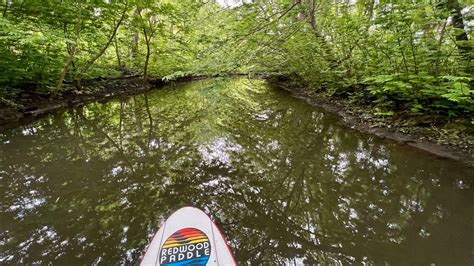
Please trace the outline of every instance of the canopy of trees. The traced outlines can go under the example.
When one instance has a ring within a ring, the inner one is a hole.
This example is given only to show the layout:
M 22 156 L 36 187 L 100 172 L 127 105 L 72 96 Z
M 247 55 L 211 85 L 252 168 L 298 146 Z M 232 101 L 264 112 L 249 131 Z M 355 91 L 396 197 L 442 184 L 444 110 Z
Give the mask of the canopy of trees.
M 11 104 L 10 99 L 22 92 L 57 94 L 64 90 L 64 81 L 81 88 L 81 80 L 97 77 L 112 77 L 126 74 L 141 75 L 145 83 L 150 78 L 172 78 L 187 75 L 199 75 L 244 72 L 277 73 L 299 78 L 310 87 L 334 95 L 369 100 L 382 110 L 403 110 L 413 113 L 431 112 L 451 117 L 469 116 L 474 109 L 472 82 L 474 72 L 472 35 L 474 7 L 469 0 L 420 0 L 404 1 L 382 0 L 271 0 L 236 1 L 170 0 L 87 1 L 67 0 L 61 1 L 3 0 L 1 5 L 0 28 L 0 100 L 1 104 Z

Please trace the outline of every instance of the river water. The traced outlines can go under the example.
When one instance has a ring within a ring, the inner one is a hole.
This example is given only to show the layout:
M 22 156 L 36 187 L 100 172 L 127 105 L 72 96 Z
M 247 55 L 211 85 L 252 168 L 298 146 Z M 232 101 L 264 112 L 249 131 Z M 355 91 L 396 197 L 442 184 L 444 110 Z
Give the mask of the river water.
M 34 263 L 75 264 L 127 264 L 139 262 L 149 239 L 168 215 L 182 206 L 189 205 L 200 207 L 213 218 L 221 229 L 239 262 L 272 264 L 277 263 L 297 264 L 318 262 L 337 264 L 359 263 L 396 265 L 403 264 L 469 265 L 472 261 L 473 239 L 473 177 L 468 167 L 449 160 L 440 159 L 397 143 L 361 133 L 341 125 L 336 117 L 293 97 L 288 93 L 271 87 L 263 81 L 236 78 L 204 80 L 170 86 L 146 94 L 104 103 L 94 103 L 47 116 L 30 123 L 0 132 L 0 264 Z

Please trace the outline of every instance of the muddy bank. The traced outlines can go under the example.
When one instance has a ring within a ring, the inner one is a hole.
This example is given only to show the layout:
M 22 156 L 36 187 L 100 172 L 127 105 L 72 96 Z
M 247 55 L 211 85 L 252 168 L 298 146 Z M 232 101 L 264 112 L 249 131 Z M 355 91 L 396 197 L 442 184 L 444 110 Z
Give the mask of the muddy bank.
M 206 78 L 205 76 L 187 77 L 181 77 L 172 81 L 164 81 L 160 79 L 151 79 L 144 85 L 142 78 L 135 76 L 130 77 L 110 78 L 99 78 L 82 82 L 82 87 L 79 91 L 73 84 L 65 84 L 62 93 L 55 95 L 44 95 L 34 92 L 23 92 L 18 94 L 16 98 L 10 100 L 15 104 L 10 106 L 0 104 L 0 128 L 12 127 L 49 113 L 63 109 L 98 101 L 105 101 L 119 97 L 125 97 L 136 94 L 139 94 L 149 90 L 161 87 L 169 83 L 178 82 L 182 82 Z
M 170 80 L 166 80 L 159 78 L 155 79 L 151 79 L 145 84 L 140 76 L 125 76 L 114 78 L 102 77 L 89 80 L 84 80 L 80 83 L 82 87 L 79 91 L 76 86 L 71 82 L 65 82 L 61 93 L 55 95 L 38 93 L 33 89 L 26 89 L 20 92 L 13 99 L 7 99 L 13 104 L 7 105 L 0 101 L 0 128 L 11 127 L 34 118 L 62 109 L 98 101 L 106 101 L 113 98 L 131 96 L 129 95 L 139 94 L 152 89 L 156 89 L 171 83 L 183 82 L 216 77 L 248 76 L 248 73 L 221 73 L 223 74 L 207 75 L 181 76 Z M 259 73 L 253 73 L 251 77 L 263 77 L 266 75 Z
M 296 86 L 291 82 L 280 80 L 271 77 L 267 80 L 277 87 L 283 89 L 292 93 L 295 97 L 306 100 L 309 104 L 320 107 L 327 111 L 338 115 L 341 119 L 341 123 L 357 130 L 384 138 L 391 139 L 404 144 L 424 151 L 435 156 L 451 159 L 462 162 L 474 168 L 474 136 L 471 131 L 466 130 L 459 135 L 443 135 L 444 130 L 431 125 L 421 126 L 404 126 L 397 122 L 388 120 L 382 122 L 378 119 L 357 110 L 371 108 L 366 106 L 359 106 L 346 100 L 335 97 L 330 97 L 322 93 L 316 93 L 306 87 Z

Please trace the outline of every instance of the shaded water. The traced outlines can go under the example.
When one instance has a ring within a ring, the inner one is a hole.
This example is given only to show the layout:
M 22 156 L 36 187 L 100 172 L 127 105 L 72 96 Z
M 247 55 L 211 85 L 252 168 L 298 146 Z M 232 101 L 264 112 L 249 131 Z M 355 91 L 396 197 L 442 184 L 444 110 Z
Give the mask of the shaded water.
M 96 103 L 45 117 L 29 124 L 0 133 L 0 193 L 1 199 L 0 262 L 4 264 L 46 262 L 83 264 L 98 263 L 110 264 L 138 262 L 150 236 L 170 213 L 184 205 L 194 205 L 202 208 L 218 223 L 239 262 L 266 263 L 274 262 L 299 263 L 305 262 L 348 263 L 359 262 L 401 264 L 470 264 L 472 247 L 473 177 L 466 166 L 449 161 L 434 158 L 415 150 L 343 127 L 335 117 L 292 97 L 286 92 L 271 88 L 262 81 L 239 78 L 196 81 L 121 100 L 115 100 L 104 104 Z

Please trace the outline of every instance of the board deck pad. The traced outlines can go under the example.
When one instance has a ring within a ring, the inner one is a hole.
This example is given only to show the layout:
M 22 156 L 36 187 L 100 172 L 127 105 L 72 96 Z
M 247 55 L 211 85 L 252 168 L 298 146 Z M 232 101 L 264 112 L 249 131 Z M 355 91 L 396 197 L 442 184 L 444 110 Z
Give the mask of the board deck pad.
M 180 265 L 236 265 L 233 255 L 220 231 L 207 214 L 195 207 L 183 207 L 175 212 L 167 219 L 154 236 L 142 260 L 141 265 L 171 265 L 175 266 Z

